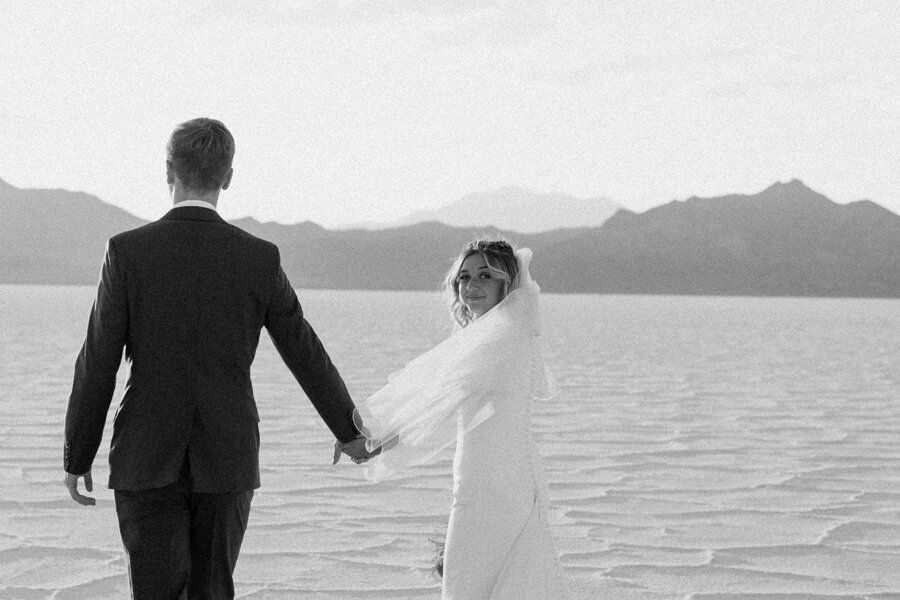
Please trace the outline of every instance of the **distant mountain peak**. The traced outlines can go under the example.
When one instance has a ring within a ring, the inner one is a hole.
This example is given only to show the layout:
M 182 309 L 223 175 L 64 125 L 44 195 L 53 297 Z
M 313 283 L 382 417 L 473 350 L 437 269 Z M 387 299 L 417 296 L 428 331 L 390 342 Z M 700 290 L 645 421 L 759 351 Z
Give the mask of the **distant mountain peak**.
M 826 197 L 805 185 L 800 179 L 795 178 L 785 182 L 777 181 L 767 187 L 762 191 L 751 194 L 737 194 L 725 196 L 691 196 L 684 200 L 673 200 L 670 204 L 705 202 L 719 203 L 724 198 L 787 198 L 794 199 L 810 197 L 814 197 L 818 199 L 824 199 Z
M 0 190 L 14 190 L 18 188 L 16 188 L 2 179 L 0 179 Z
M 754 196 L 758 199 L 770 202 L 787 202 L 796 205 L 805 205 L 810 208 L 836 205 L 833 201 L 824 195 L 810 188 L 798 179 L 793 179 L 786 183 L 777 182 Z
M 763 194 L 774 191 L 796 193 L 802 191 L 808 191 L 816 193 L 816 192 L 804 184 L 800 179 L 794 178 L 787 182 L 777 181 L 762 191 Z
M 447 206 L 415 212 L 399 221 L 397 225 L 410 225 L 431 220 L 455 227 L 481 227 L 492 226 L 505 230 L 520 233 L 532 233 L 571 228 L 598 227 L 622 207 L 608 199 L 600 197 L 581 199 L 557 192 L 534 192 L 517 185 L 508 185 L 491 191 L 471 193 Z

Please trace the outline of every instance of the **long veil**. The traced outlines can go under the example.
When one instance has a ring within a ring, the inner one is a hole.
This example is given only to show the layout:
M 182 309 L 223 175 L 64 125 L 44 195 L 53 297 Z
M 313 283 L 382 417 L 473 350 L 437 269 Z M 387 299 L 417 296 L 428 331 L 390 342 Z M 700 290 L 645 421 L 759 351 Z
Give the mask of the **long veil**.
M 405 367 L 389 376 L 387 385 L 358 405 L 354 415 L 357 426 L 369 439 L 367 445 L 370 452 L 381 446 L 384 452 L 371 464 L 382 475 L 402 467 L 425 463 L 455 441 L 458 434 L 465 434 L 483 423 L 495 413 L 497 399 L 519 378 L 528 378 L 531 396 L 538 399 L 552 396 L 557 390 L 555 382 L 546 370 L 534 339 L 541 333 L 540 288 L 530 277 L 529 268 L 532 252 L 527 248 L 516 252 L 518 275 L 511 284 L 509 293 L 498 305 L 430 350 L 409 362 Z

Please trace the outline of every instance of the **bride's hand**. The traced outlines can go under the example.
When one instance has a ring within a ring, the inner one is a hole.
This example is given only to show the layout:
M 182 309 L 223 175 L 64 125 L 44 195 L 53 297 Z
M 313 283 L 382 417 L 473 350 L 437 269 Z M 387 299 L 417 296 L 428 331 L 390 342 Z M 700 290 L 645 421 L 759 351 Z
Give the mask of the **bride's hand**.
M 371 452 L 366 448 L 367 438 L 362 435 L 349 442 L 342 443 L 336 440 L 334 447 L 333 465 L 338 463 L 342 453 L 347 454 L 355 464 L 361 464 L 367 461 L 371 458 L 381 453 L 380 447 Z

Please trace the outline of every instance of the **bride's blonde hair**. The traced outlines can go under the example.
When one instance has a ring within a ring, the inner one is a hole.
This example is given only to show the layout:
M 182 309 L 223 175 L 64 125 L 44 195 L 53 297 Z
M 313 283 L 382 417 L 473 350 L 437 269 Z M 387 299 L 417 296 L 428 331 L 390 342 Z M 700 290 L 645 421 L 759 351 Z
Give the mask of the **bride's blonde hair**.
M 447 299 L 449 311 L 456 324 L 460 327 L 465 327 L 474 320 L 474 316 L 461 300 L 459 293 L 459 274 L 463 263 L 469 256 L 480 254 L 494 276 L 503 281 L 501 300 L 509 293 L 509 287 L 515 279 L 518 273 L 518 264 L 515 254 L 515 249 L 507 240 L 500 238 L 494 239 L 476 239 L 468 244 L 454 262 L 447 274 L 444 281 L 444 293 Z

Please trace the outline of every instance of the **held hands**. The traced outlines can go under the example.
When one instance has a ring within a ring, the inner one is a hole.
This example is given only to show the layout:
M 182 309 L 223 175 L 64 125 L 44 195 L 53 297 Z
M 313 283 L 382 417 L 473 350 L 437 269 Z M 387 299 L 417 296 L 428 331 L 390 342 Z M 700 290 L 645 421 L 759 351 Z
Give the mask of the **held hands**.
M 380 454 L 382 449 L 380 447 L 371 452 L 366 449 L 367 438 L 361 435 L 351 441 L 344 444 L 337 439 L 334 444 L 334 448 L 333 465 L 338 463 L 342 453 L 348 455 L 354 463 L 361 464 Z
M 86 491 L 91 493 L 93 488 L 91 471 L 90 470 L 82 475 L 75 475 L 67 472 L 65 473 L 64 482 L 73 500 L 78 503 L 85 506 L 92 506 L 96 504 L 96 499 L 92 497 L 86 496 L 81 494 L 78 489 L 78 479 L 83 477 Z

